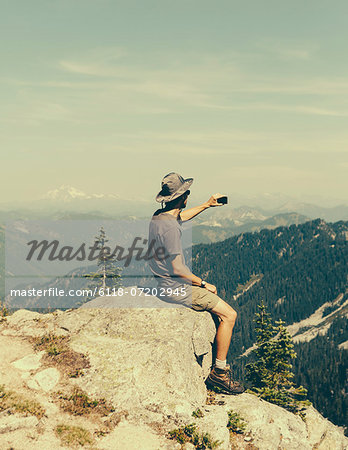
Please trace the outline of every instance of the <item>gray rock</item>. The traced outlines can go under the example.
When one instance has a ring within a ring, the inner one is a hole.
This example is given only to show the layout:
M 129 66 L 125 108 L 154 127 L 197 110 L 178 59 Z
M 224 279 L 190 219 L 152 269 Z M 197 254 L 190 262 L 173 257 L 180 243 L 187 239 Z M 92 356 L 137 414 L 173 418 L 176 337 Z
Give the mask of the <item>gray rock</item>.
M 16 311 L 11 315 L 7 317 L 7 323 L 13 327 L 20 326 L 26 323 L 32 324 L 33 320 L 37 320 L 41 319 L 45 316 L 39 313 L 23 309 Z
M 2 335 L 17 336 L 41 336 L 49 331 L 46 324 L 49 323 L 53 316 L 52 314 L 41 314 L 36 312 L 25 310 L 19 310 L 7 317 L 5 327 L 2 331 Z
M 103 450 L 114 450 L 118 448 L 126 450 L 139 450 L 137 449 L 146 450 L 172 450 L 177 449 L 176 443 L 159 436 L 147 426 L 142 424 L 137 424 L 137 425 L 126 422 L 121 422 L 112 432 L 105 437 L 99 440 L 97 447 Z
M 252 443 L 261 450 L 283 449 L 300 450 L 311 450 L 314 448 L 319 448 L 327 450 L 343 450 L 346 448 L 348 441 L 341 430 L 326 419 L 325 419 L 312 407 L 308 408 L 305 422 L 298 416 L 289 412 L 278 406 L 269 403 L 260 399 L 254 395 L 245 393 L 238 396 L 224 396 L 225 404 L 223 407 L 226 411 L 232 410 L 238 413 L 247 422 L 247 430 L 253 439 Z
M 31 428 L 35 427 L 38 423 L 38 419 L 32 416 L 28 417 L 22 417 L 15 415 L 8 415 L 0 417 L 0 434 L 8 433 L 20 429 L 27 428 Z
M 29 388 L 38 390 L 42 390 L 47 392 L 53 389 L 58 383 L 60 378 L 60 374 L 58 370 L 54 368 L 48 368 L 37 373 L 31 379 L 27 380 L 27 384 Z
M 44 351 L 37 353 L 28 355 L 20 359 L 13 362 L 12 365 L 18 369 L 25 371 L 28 371 L 38 369 L 40 366 L 42 357 L 45 352 Z
M 307 438 L 310 444 L 315 448 L 319 450 L 342 450 L 348 448 L 348 439 L 343 436 L 343 431 L 326 419 L 313 407 L 308 407 L 306 414 L 306 418 Z
M 342 450 L 347 448 L 347 440 L 340 429 L 324 418 L 312 407 L 308 408 L 306 421 L 282 408 L 245 393 L 238 396 L 228 396 L 216 395 L 217 400 L 225 400 L 223 405 L 206 405 L 206 389 L 204 380 L 210 367 L 212 343 L 215 335 L 215 325 L 210 314 L 206 312 L 198 312 L 185 308 L 89 308 L 85 304 L 83 308 L 62 313 L 44 315 L 22 311 L 15 313 L 1 329 L 5 334 L 20 333 L 22 325 L 26 335 L 35 335 L 40 323 L 45 324 L 41 329 L 64 330 L 70 335 L 70 344 L 74 350 L 89 355 L 91 368 L 85 370 L 85 375 L 73 381 L 79 385 L 92 397 L 104 397 L 115 406 L 116 411 L 128 411 L 127 422 L 121 422 L 112 433 L 100 441 L 100 448 L 112 448 L 119 439 L 125 439 L 125 449 L 142 448 L 177 449 L 181 446 L 165 438 L 166 432 L 185 424 L 195 423 L 201 432 L 207 432 L 215 439 L 222 441 L 221 449 L 240 448 L 251 445 L 261 450 L 299 449 Z M 251 441 L 245 441 L 243 436 L 230 436 L 226 426 L 229 410 L 237 411 L 247 422 L 247 436 Z M 39 389 L 50 390 L 59 381 L 59 373 L 41 371 L 29 381 Z M 198 408 L 204 411 L 204 418 L 192 418 L 192 412 Z M 94 305 L 104 304 L 104 299 L 95 301 Z M 147 437 L 142 441 L 138 432 Z M 154 430 L 161 430 L 159 435 Z
M 227 429 L 228 417 L 227 412 L 221 406 L 215 405 L 211 405 L 209 408 L 209 414 L 205 413 L 204 417 L 195 420 L 198 427 L 201 432 L 208 432 L 214 441 L 219 441 L 220 443 L 219 449 L 224 450 L 230 449 L 230 434 L 228 428 Z
M 157 412 L 167 415 L 190 419 L 193 410 L 205 403 L 206 393 L 204 382 L 204 373 L 197 359 L 203 364 L 206 357 L 211 362 L 211 344 L 215 334 L 215 326 L 210 314 L 206 312 L 198 313 L 187 308 L 127 309 L 92 309 L 82 308 L 70 314 L 75 318 L 67 327 L 79 329 L 78 333 L 72 337 L 72 347 L 79 352 L 88 353 L 92 366 L 80 382 L 82 387 L 90 393 L 104 396 L 117 405 L 125 405 L 129 409 L 157 408 Z M 194 342 L 205 339 L 205 346 L 195 346 Z

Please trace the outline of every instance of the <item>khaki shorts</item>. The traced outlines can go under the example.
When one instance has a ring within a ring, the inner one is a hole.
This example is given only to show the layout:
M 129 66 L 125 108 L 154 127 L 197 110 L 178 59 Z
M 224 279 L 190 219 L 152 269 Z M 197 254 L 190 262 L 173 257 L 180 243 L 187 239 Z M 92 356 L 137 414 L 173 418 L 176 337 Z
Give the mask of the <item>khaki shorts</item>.
M 204 310 L 211 311 L 216 306 L 220 299 L 217 295 L 207 290 L 207 289 L 195 286 L 192 286 L 192 304 L 191 308 L 197 311 L 206 311 Z
M 204 288 L 193 286 L 183 285 L 183 289 L 186 289 L 187 295 L 183 297 L 179 296 L 168 298 L 170 297 L 158 297 L 165 302 L 183 306 L 188 307 L 197 311 L 210 311 L 216 306 L 220 299 L 220 297 Z

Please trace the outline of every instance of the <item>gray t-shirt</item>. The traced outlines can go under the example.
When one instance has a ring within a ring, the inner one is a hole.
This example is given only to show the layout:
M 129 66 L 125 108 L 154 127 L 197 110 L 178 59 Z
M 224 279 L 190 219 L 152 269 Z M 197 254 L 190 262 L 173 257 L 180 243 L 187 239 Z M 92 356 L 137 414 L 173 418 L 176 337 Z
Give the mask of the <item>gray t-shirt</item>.
M 171 262 L 176 255 L 181 254 L 183 263 L 185 263 L 181 240 L 182 234 L 182 222 L 169 213 L 155 213 L 151 220 L 149 228 L 149 238 L 148 243 L 150 250 L 149 255 L 150 257 L 149 262 L 150 268 L 158 283 L 158 287 L 175 289 L 182 286 L 183 282 L 182 278 L 174 277 Z M 155 254 L 160 249 L 164 249 L 157 253 L 160 255 L 164 253 L 164 257 L 157 258 Z

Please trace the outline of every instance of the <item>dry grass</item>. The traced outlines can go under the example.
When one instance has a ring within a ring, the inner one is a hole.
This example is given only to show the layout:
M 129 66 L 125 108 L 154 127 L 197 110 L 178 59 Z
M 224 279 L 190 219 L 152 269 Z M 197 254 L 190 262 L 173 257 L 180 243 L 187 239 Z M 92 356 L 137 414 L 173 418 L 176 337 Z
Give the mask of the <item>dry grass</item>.
M 87 356 L 83 354 L 70 349 L 59 354 L 54 357 L 48 358 L 51 362 L 59 368 L 61 372 L 62 372 L 71 378 L 76 378 L 84 375 L 84 369 L 90 368 L 90 363 Z
M 34 338 L 34 350 L 45 350 L 49 356 L 56 356 L 68 350 L 69 350 L 69 336 L 57 336 L 51 333 L 49 333 L 41 337 Z
M 70 395 L 65 394 L 61 392 L 57 392 L 57 398 L 61 408 L 66 412 L 76 416 L 83 416 L 93 414 L 100 416 L 106 416 L 115 411 L 114 410 L 111 405 L 108 404 L 105 399 L 96 399 L 94 400 L 88 397 L 88 396 L 81 388 L 75 387 Z
M 90 432 L 82 427 L 65 425 L 66 424 L 59 424 L 55 429 L 56 434 L 60 439 L 62 444 L 70 447 L 87 446 L 85 445 L 91 446 L 94 442 L 93 438 Z
M 230 410 L 229 412 L 228 410 L 228 418 L 229 418 L 228 422 L 227 427 L 231 433 L 233 433 L 244 434 L 246 429 L 247 425 L 245 421 L 238 413 L 233 411 L 234 410 Z
M 50 333 L 38 338 L 34 338 L 34 350 L 46 350 L 46 355 L 44 359 L 48 364 L 56 366 L 61 372 L 71 378 L 76 378 L 84 375 L 84 369 L 90 368 L 90 363 L 88 357 L 82 353 L 76 352 L 69 347 L 69 336 L 57 336 L 51 333 Z
M 221 442 L 212 438 L 210 434 L 206 432 L 202 433 L 197 431 L 195 424 L 190 424 L 173 430 L 168 433 L 168 438 L 175 440 L 182 446 L 187 443 L 191 443 L 195 448 L 200 450 L 205 449 L 214 449 L 220 446 Z
M 6 391 L 5 387 L 0 385 L 0 411 L 8 410 L 12 413 L 21 413 L 27 415 L 33 415 L 40 419 L 45 415 L 45 411 L 43 407 L 36 401 L 22 396 L 12 391 Z

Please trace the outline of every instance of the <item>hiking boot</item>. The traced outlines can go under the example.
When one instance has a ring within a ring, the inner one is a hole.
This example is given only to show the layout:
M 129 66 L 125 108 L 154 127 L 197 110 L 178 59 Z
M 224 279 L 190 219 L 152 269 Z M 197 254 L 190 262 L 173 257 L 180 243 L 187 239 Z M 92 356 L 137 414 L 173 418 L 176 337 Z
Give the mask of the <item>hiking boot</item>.
M 212 389 L 217 388 L 227 394 L 240 394 L 244 392 L 244 388 L 239 382 L 233 381 L 232 377 L 232 373 L 228 364 L 225 369 L 220 369 L 214 366 L 207 378 L 206 381 L 207 386 Z

